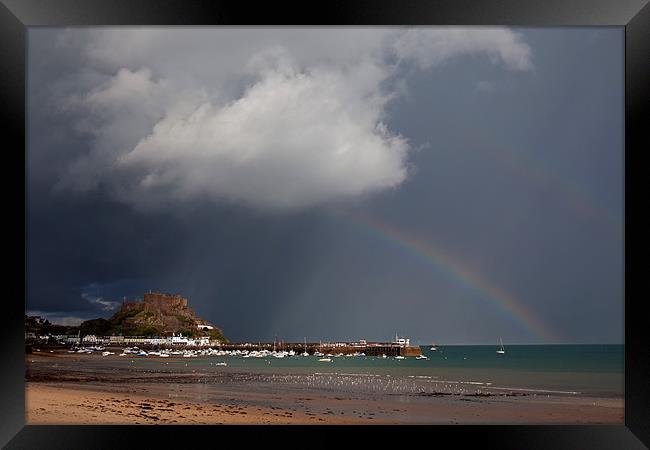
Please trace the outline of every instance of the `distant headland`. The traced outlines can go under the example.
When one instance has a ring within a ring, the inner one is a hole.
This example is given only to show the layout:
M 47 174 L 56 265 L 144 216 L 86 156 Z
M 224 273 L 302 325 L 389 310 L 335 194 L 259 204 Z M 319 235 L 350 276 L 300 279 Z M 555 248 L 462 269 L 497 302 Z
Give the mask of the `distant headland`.
M 123 301 L 118 311 L 109 319 L 100 318 L 84 321 L 78 326 L 66 326 L 54 324 L 38 316 L 25 316 L 26 339 L 49 335 L 68 335 L 85 336 L 89 335 L 104 336 L 111 335 L 157 337 L 169 336 L 179 334 L 190 337 L 205 337 L 222 342 L 228 342 L 221 330 L 213 324 L 197 316 L 195 312 L 188 306 L 188 299 L 178 294 L 169 294 L 151 291 L 144 294 L 142 301 Z

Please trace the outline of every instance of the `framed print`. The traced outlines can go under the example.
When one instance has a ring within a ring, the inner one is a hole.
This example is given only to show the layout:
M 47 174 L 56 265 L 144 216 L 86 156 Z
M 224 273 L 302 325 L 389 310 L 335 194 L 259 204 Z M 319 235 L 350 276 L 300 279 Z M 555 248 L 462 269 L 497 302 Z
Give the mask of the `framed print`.
M 2 0 L 2 94 L 6 133 L 15 142 L 8 152 L 22 168 L 9 183 L 16 228 L 26 244 L 12 260 L 24 261 L 22 301 L 7 301 L 2 442 L 8 448 L 111 448 L 155 442 L 178 447 L 190 437 L 211 443 L 225 432 L 237 435 L 254 425 L 266 439 L 291 433 L 413 433 L 495 448 L 641 448 L 648 445 L 648 353 L 641 298 L 633 289 L 633 268 L 640 267 L 638 156 L 647 145 L 648 52 L 650 9 L 644 1 L 562 3 L 413 1 L 407 7 L 391 2 L 341 1 L 309 9 L 299 3 L 253 6 L 230 2 L 17 1 Z

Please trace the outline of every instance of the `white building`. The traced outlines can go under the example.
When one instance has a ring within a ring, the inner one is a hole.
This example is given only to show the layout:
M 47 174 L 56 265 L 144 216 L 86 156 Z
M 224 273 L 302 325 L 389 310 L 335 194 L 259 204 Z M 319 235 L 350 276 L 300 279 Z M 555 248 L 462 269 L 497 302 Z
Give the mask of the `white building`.
M 188 345 L 188 339 L 180 334 L 178 336 L 174 335 L 172 337 L 172 345 Z
M 70 344 L 76 344 L 80 342 L 80 340 L 79 336 L 75 335 L 68 335 L 66 336 L 65 337 L 64 342 Z
M 410 339 L 398 338 L 400 339 L 397 339 L 396 343 L 400 345 L 400 346 L 404 346 L 409 347 L 410 345 Z
M 111 335 L 109 338 L 109 343 L 114 344 L 123 344 L 125 341 L 125 337 L 121 335 Z

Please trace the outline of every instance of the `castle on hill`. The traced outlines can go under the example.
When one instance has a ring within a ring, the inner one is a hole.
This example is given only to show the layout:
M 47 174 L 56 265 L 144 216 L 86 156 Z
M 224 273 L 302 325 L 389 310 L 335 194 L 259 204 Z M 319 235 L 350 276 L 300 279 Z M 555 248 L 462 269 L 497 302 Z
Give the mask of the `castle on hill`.
M 185 311 L 194 315 L 193 311 L 188 306 L 188 299 L 178 294 L 173 295 L 150 291 L 149 293 L 145 293 L 143 301 L 124 301 L 122 305 L 122 311 L 127 312 L 138 309 L 143 309 L 148 312 L 155 313 L 159 312 L 170 313 L 181 311 Z
M 184 328 L 189 328 L 207 331 L 214 330 L 216 327 L 201 319 L 197 315 L 188 305 L 188 299 L 178 294 L 169 294 L 149 291 L 149 293 L 145 293 L 142 301 L 123 301 L 121 308 L 118 314 L 123 316 L 122 325 L 128 328 L 145 325 L 154 325 L 163 329 L 167 332 L 174 331 Z

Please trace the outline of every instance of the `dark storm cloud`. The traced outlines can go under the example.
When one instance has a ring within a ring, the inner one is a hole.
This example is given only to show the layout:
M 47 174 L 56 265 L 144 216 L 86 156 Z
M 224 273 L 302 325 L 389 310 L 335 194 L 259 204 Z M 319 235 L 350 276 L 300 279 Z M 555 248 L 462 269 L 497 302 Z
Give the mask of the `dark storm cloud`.
M 198 152 L 167 160 L 161 143 L 176 139 L 162 118 L 177 111 L 163 80 L 173 80 L 187 100 L 213 76 L 221 90 L 187 134 L 194 135 L 223 124 L 218 117 L 237 118 L 235 109 L 221 109 L 219 95 L 238 100 L 257 74 L 246 61 L 259 47 L 255 36 L 247 35 L 239 45 L 215 45 L 194 34 L 164 49 L 161 32 L 135 40 L 138 31 L 94 33 L 30 30 L 29 67 L 28 232 L 28 309 L 63 317 L 105 317 L 123 297 L 135 298 L 150 289 L 182 293 L 201 316 L 219 325 L 234 340 L 303 339 L 386 339 L 398 332 L 419 340 L 455 342 L 532 341 L 537 339 L 475 286 L 458 281 L 450 271 L 416 255 L 413 250 L 347 218 L 350 211 L 360 212 L 418 239 L 436 243 L 521 302 L 564 341 L 618 342 L 622 340 L 622 35 L 621 30 L 516 30 L 520 34 L 496 33 L 488 39 L 456 38 L 454 46 L 422 54 L 421 34 L 398 40 L 401 55 L 412 63 L 389 69 L 378 63 L 346 72 L 335 70 L 308 80 L 316 86 L 326 78 L 334 86 L 331 95 L 346 95 L 368 76 L 380 77 L 369 95 L 377 100 L 371 108 L 352 94 L 350 116 L 359 125 L 348 135 L 334 127 L 327 135 L 355 138 L 372 154 L 389 155 L 397 146 L 408 153 L 406 159 L 379 158 L 374 170 L 334 171 L 336 178 L 315 180 L 318 189 L 273 190 L 286 175 L 257 182 L 210 183 L 203 170 L 215 162 L 206 158 L 204 167 L 186 164 Z M 296 40 L 293 31 L 265 30 L 263 38 L 285 46 L 301 68 L 321 60 L 352 66 L 385 46 L 385 32 L 370 29 L 353 39 L 355 46 L 325 45 L 326 38 Z M 127 99 L 107 95 L 135 82 L 152 95 L 124 109 Z M 138 186 L 149 174 L 166 174 L 180 182 L 144 192 Z M 109 154 L 124 154 L 138 147 L 138 164 L 116 172 Z M 325 161 L 313 173 L 306 158 L 286 172 L 286 164 L 272 166 L 275 174 L 324 173 Z M 198 54 L 223 53 L 221 63 L 198 64 Z M 283 81 L 268 92 L 294 87 L 291 63 Z M 390 135 L 373 136 L 371 125 L 380 116 Z M 372 186 L 371 195 L 347 181 L 356 173 L 361 186 Z M 264 174 L 255 170 L 238 172 L 242 180 Z M 101 102 L 79 104 L 92 91 Z M 219 135 L 236 151 L 233 134 Z M 322 120 L 330 127 L 340 110 Z M 234 74 L 243 65 L 254 72 Z M 264 116 L 254 129 L 269 124 Z M 311 184 L 309 176 L 294 182 Z M 290 131 L 277 141 L 294 138 Z

